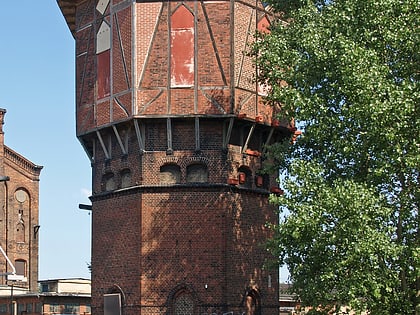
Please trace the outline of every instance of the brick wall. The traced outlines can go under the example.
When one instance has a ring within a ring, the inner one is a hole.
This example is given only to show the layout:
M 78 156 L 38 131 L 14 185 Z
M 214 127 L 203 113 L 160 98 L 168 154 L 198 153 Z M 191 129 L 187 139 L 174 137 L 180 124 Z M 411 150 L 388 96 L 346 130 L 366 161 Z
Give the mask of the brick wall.
M 251 186 L 227 185 L 228 178 L 237 178 L 240 167 L 249 168 L 253 179 L 261 165 L 260 157 L 243 155 L 238 145 L 230 144 L 227 151 L 222 150 L 223 132 L 223 123 L 218 120 L 208 120 L 200 124 L 201 151 L 195 151 L 194 120 L 182 119 L 173 121 L 173 153 L 167 154 L 166 120 L 151 119 L 140 122 L 144 125 L 146 138 L 146 152 L 140 152 L 133 128 L 126 125 L 128 136 L 128 156 L 123 155 L 111 128 L 101 136 L 110 144 L 111 160 L 106 159 L 100 144 L 96 144 L 93 170 L 94 174 L 92 286 L 93 305 L 100 313 L 103 294 L 113 292 L 116 283 L 127 296 L 125 314 L 151 313 L 160 314 L 169 310 L 172 295 L 175 289 L 186 285 L 196 297 L 196 306 L 204 313 L 221 313 L 232 311 L 239 313 L 245 311 L 244 294 L 252 282 L 264 296 L 262 304 L 268 313 L 276 309 L 277 271 L 262 269 L 267 255 L 262 246 L 269 234 L 265 227 L 265 222 L 275 222 L 275 211 L 268 203 L 269 184 L 259 189 L 251 179 Z M 198 163 L 208 168 L 208 180 L 204 183 L 187 183 L 187 166 Z M 160 168 L 167 164 L 179 166 L 180 182 L 174 185 L 161 181 Z M 128 169 L 131 174 L 131 184 L 122 190 L 122 171 Z M 106 179 L 108 174 L 113 174 L 115 183 L 114 189 L 107 191 Z M 275 184 L 274 174 L 270 183 Z
M 2 222 L 1 243 L 9 258 L 16 268 L 16 261 L 23 262 L 24 270 L 22 275 L 21 270 L 17 270 L 17 273 L 26 277 L 28 282 L 17 282 L 15 285 L 29 288 L 33 292 L 37 291 L 38 272 L 39 228 L 39 178 L 42 167 L 34 164 L 19 154 L 5 146 L 1 149 L 4 153 L 4 175 L 11 179 L 6 182 L 0 183 L 2 195 L 7 197 L 7 200 L 2 199 L 4 203 L 0 221 Z M 7 272 L 12 271 L 7 265 Z M 0 272 L 5 272 L 4 268 Z M 2 282 L 6 277 L 2 277 Z
M 150 308 L 152 314 L 161 314 L 170 307 L 172 290 L 185 285 L 196 295 L 196 307 L 200 308 L 201 312 L 220 313 L 231 311 L 239 314 L 247 310 L 243 302 L 245 292 L 252 282 L 263 296 L 262 305 L 266 314 L 275 314 L 277 299 L 277 270 L 264 270 L 263 266 L 267 257 L 261 243 L 270 233 L 263 228 L 267 220 L 273 220 L 274 211 L 265 204 L 267 198 L 251 193 L 246 196 L 228 189 L 195 187 L 186 187 L 175 189 L 171 187 L 156 187 L 145 189 L 140 188 L 102 198 L 94 203 L 93 220 L 93 256 L 92 263 L 93 299 L 92 304 L 98 315 L 101 308 L 103 294 L 112 292 L 117 284 L 122 289 L 125 297 L 125 314 L 139 314 L 138 309 L 142 308 L 142 312 Z

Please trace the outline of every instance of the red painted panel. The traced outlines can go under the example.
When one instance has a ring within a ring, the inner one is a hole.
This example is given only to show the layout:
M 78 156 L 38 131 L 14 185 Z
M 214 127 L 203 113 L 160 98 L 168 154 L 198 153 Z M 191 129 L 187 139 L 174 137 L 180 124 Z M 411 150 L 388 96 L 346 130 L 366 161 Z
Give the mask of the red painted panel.
M 270 33 L 269 26 L 270 28 L 270 23 L 267 17 L 265 15 L 258 23 L 257 30 L 264 33 Z
M 174 87 L 193 86 L 194 82 L 194 16 L 187 10 L 185 6 L 180 6 L 172 16 L 171 19 L 172 26 L 171 31 L 171 86 Z
M 186 29 L 190 28 L 194 26 L 194 22 L 192 13 L 183 5 L 182 5 L 174 12 L 171 18 L 171 25 L 172 29 Z
M 110 50 L 107 50 L 97 55 L 97 95 L 98 99 L 101 99 L 110 95 Z

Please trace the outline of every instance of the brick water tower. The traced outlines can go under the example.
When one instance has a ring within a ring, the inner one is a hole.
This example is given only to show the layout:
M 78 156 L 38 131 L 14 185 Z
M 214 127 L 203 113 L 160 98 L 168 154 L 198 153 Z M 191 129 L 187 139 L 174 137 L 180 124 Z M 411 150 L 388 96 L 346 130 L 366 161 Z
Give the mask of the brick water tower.
M 232 314 L 278 314 L 278 269 L 264 268 L 268 255 L 263 245 L 270 233 L 265 223 L 277 221 L 276 212 L 267 200 L 271 192 L 278 192 L 275 175 L 268 176 L 261 173 L 265 144 L 274 142 L 290 134 L 288 129 L 279 124 L 271 107 L 262 104 L 260 98 L 265 89 L 255 83 L 256 70 L 247 51 L 257 29 L 265 30 L 271 20 L 261 1 L 251 0 L 186 1 L 118 0 L 57 0 L 76 43 L 76 104 L 77 136 L 92 162 L 92 314 L 175 314 Z

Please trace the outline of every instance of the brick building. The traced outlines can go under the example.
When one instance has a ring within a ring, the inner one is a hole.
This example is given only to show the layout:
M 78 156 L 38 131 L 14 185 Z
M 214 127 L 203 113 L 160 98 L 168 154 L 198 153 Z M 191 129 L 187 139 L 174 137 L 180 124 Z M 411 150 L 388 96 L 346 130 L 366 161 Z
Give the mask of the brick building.
M 76 43 L 76 113 L 77 135 L 92 163 L 92 314 L 245 314 L 279 314 L 278 270 L 263 268 L 268 256 L 263 245 L 270 233 L 265 223 L 277 221 L 276 213 L 268 201 L 270 192 L 279 193 L 275 174 L 269 176 L 261 173 L 265 145 L 290 135 L 289 125 L 278 122 L 275 109 L 260 102 L 265 88 L 255 83 L 256 72 L 251 58 L 246 52 L 256 30 L 266 30 L 271 18 L 260 0 L 185 1 L 83 0 L 57 0 Z
M 13 285 L 18 288 L 21 288 L 32 291 L 37 291 L 38 285 L 38 260 L 39 200 L 39 177 L 43 166 L 36 165 L 4 144 L 4 136 L 3 127 L 6 110 L 0 108 L 0 226 L 0 244 L 11 263 L 16 270 L 16 275 L 24 277 L 26 281 L 14 281 Z M 0 286 L 11 284 L 6 274 L 13 272 L 11 265 L 7 263 L 5 258 L 1 254 L 0 272 L 3 276 L 0 279 Z
M 91 288 L 90 284 L 90 280 L 77 278 L 59 279 L 44 280 L 39 282 L 40 290 L 31 292 L 15 288 L 12 303 L 9 289 L 0 287 L 0 314 L 33 315 L 55 315 L 66 314 L 87 315 L 91 315 L 90 306 L 90 292 Z M 13 303 L 13 311 L 10 310 Z

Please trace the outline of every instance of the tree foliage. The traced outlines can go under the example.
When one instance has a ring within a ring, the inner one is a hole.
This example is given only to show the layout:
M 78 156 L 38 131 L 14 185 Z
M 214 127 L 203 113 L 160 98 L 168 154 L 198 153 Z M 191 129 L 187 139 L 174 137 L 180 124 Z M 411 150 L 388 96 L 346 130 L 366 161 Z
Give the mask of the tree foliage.
M 271 160 L 278 161 L 274 166 L 285 170 L 287 175 L 282 185 L 286 193 L 271 200 L 279 205 L 282 219 L 278 225 L 272 226 L 275 234 L 268 247 L 281 263 L 288 265 L 294 292 L 298 293 L 304 305 L 314 306 L 318 312 L 327 311 L 328 307 L 350 306 L 354 310 L 366 310 L 374 314 L 413 314 L 419 312 L 420 272 L 419 255 L 420 233 L 419 229 L 420 171 L 419 47 L 419 0 L 348 0 L 268 1 L 280 17 L 271 27 L 270 34 L 260 34 L 254 48 L 260 81 L 270 87 L 266 102 L 281 106 L 283 115 L 294 118 L 303 133 L 292 146 L 285 142 L 270 149 Z

